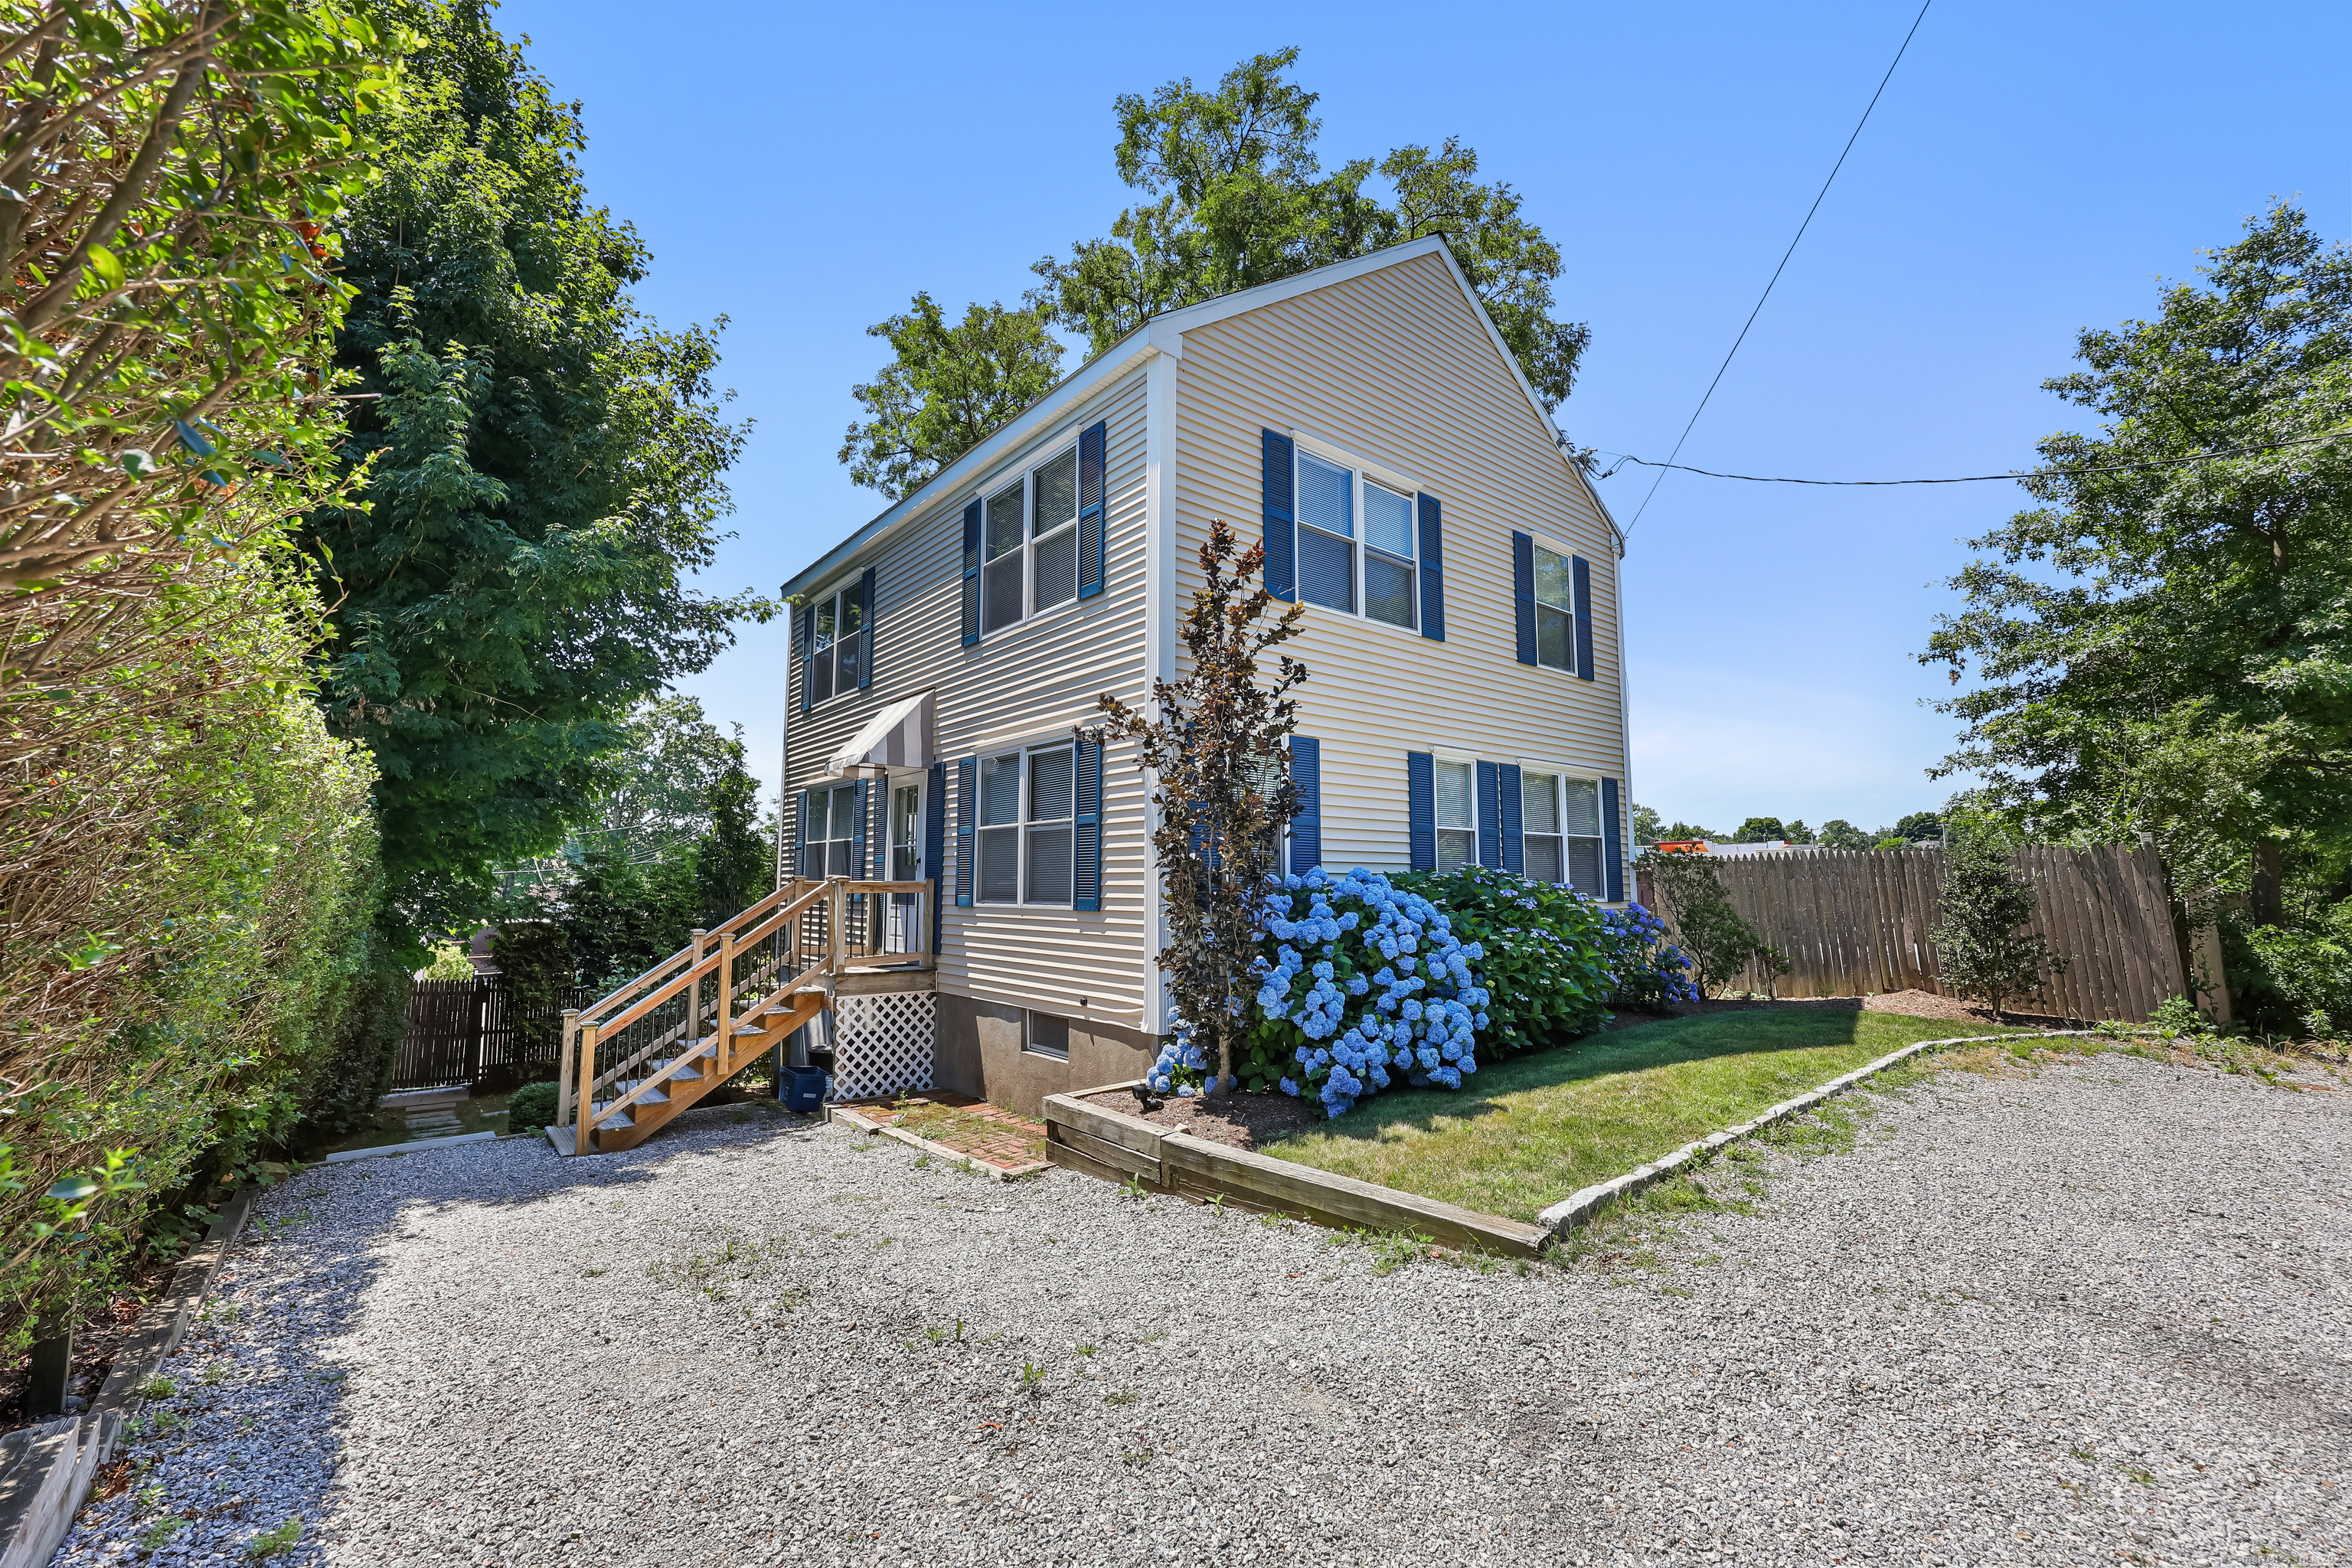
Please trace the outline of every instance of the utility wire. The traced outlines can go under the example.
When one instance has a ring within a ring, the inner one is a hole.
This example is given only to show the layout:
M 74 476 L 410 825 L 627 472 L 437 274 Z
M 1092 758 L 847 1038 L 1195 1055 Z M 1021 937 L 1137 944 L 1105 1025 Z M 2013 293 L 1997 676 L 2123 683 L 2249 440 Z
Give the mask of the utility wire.
M 1933 1 L 1926 0 L 1877 89 L 1762 293 L 1685 426 L 1671 454 L 1623 532 L 1628 535 L 1640 520 L 1679 452 L 1748 332 L 1862 132 Z
M 1757 482 L 1841 487 L 1869 487 L 1948 484 L 2008 480 L 2020 481 L 2038 477 L 2069 478 L 2079 475 L 2178 468 L 2247 455 L 2291 448 L 2340 439 L 2352 433 L 2348 430 L 2315 437 L 2217 450 L 2179 458 L 2084 468 L 2014 471 L 2007 473 L 1941 478 L 1865 480 L 1841 480 L 1759 476 L 1718 472 L 1670 462 L 1660 463 L 1626 454 L 1612 454 L 1619 461 L 1598 478 L 1606 479 L 1622 464 L 1628 463 L 1664 469 L 1671 468 L 1711 478 Z

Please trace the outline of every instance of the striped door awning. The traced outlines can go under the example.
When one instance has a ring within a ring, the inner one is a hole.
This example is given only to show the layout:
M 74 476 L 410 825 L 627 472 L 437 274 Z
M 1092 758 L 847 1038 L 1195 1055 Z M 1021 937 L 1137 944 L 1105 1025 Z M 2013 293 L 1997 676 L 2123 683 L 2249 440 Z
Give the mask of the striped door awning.
M 844 777 L 864 769 L 928 767 L 932 760 L 933 694 L 929 690 L 890 704 L 875 714 L 856 733 L 826 761 L 826 777 Z

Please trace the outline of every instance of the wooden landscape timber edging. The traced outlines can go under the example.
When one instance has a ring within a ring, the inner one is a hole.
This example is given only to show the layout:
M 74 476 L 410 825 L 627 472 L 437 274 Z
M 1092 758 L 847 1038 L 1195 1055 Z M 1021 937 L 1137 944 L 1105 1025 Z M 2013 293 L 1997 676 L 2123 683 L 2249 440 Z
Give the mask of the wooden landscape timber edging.
M 1045 1098 L 1048 1162 L 1106 1180 L 1201 1201 L 1222 1199 L 1251 1211 L 1287 1214 L 1340 1229 L 1360 1228 L 1423 1235 L 1446 1245 L 1517 1257 L 1537 1257 L 1551 1235 L 1545 1229 L 1154 1126 L 1135 1117 L 1083 1102 L 1089 1096 L 1135 1088 L 1139 1079 Z
M 1588 1223 L 1613 1203 L 1636 1194 L 1659 1181 L 1694 1169 L 1731 1144 L 1746 1140 L 1773 1125 L 1811 1111 L 1833 1096 L 1922 1053 L 1952 1046 L 2089 1036 L 2096 1031 L 2080 1030 L 1946 1038 L 1914 1043 L 1840 1077 L 1811 1091 L 1774 1105 L 1755 1119 L 1706 1137 L 1613 1179 L 1586 1187 L 1540 1212 L 1538 1219 L 1549 1233 L 1562 1236 L 1574 1227 Z
M 1794 998 L 1861 995 L 1914 988 L 1945 994 L 1930 932 L 1939 921 L 1944 853 L 1937 847 L 1887 851 L 1811 850 L 1804 853 L 1711 858 L 1733 906 L 1765 941 L 1790 956 L 1792 972 L 1776 979 L 1751 963 L 1729 983 L 1737 989 Z M 2064 973 L 2007 1004 L 2011 1009 L 2071 1019 L 2146 1022 L 2167 997 L 2190 994 L 2180 936 L 2173 922 L 2160 861 L 2152 845 L 2074 848 L 2026 845 L 2012 858 L 2032 882 L 2037 909 L 2030 928 L 2072 961 Z M 1674 926 L 1643 876 L 1636 892 Z M 2207 962 L 2201 932 L 2195 960 L 2218 980 L 2218 961 Z
M 995 1181 L 1009 1182 L 1036 1175 L 1047 1168 L 1048 1161 L 1040 1161 L 1012 1168 L 994 1167 L 965 1152 L 924 1138 L 907 1130 L 873 1120 L 846 1106 L 828 1103 L 824 1108 L 826 1120 L 843 1124 L 867 1134 L 881 1134 Z
M 259 1191 L 249 1186 L 237 1192 L 223 1206 L 196 1248 L 176 1267 L 165 1293 L 150 1301 L 112 1362 L 108 1377 L 85 1413 L 0 1437 L 0 1568 L 43 1568 L 57 1551 L 89 1490 L 99 1467 L 110 1458 L 125 1424 L 143 1402 L 142 1393 L 179 1342 L 209 1293 Z

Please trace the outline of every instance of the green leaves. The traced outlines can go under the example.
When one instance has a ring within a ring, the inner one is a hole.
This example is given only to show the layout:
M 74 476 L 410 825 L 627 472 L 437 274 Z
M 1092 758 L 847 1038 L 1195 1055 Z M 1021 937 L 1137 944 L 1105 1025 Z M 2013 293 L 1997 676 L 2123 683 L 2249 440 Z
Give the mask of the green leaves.
M 961 322 L 951 326 L 926 291 L 914 296 L 908 311 L 867 328 L 868 335 L 888 340 L 896 357 L 872 383 L 851 389 L 870 417 L 851 426 L 837 458 L 850 467 L 853 480 L 895 500 L 916 488 L 1049 390 L 1058 379 L 1062 349 L 1037 311 L 972 303 Z

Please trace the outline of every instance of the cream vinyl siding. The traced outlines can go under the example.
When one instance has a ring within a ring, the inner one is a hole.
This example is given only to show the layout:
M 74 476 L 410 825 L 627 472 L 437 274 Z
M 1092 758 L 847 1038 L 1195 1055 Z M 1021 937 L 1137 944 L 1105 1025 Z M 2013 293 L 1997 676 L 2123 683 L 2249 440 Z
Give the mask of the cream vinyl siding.
M 1144 374 L 1140 365 L 1076 408 L 1044 438 L 937 500 L 879 553 L 853 560 L 817 592 L 873 564 L 877 572 L 873 684 L 799 712 L 801 670 L 796 644 L 791 674 L 787 802 L 820 780 L 824 762 L 878 708 L 928 688 L 936 689 L 935 758 L 948 763 L 940 984 L 944 992 L 1141 1028 L 1154 951 L 1145 904 L 1145 795 L 1130 745 L 1107 747 L 1103 768 L 1102 910 L 954 905 L 957 760 L 1068 736 L 1074 726 L 1097 724 L 1097 698 L 1106 690 L 1139 703 L 1145 688 Z M 988 635 L 976 647 L 961 647 L 961 510 L 972 496 L 1062 447 L 1096 420 L 1107 420 L 1105 592 Z
M 1405 752 L 1424 750 L 1502 763 L 1550 762 L 1570 772 L 1624 780 L 1614 532 L 1568 464 L 1441 256 L 1428 255 L 1185 331 L 1176 377 L 1175 560 L 1178 611 L 1198 582 L 1197 551 L 1212 518 L 1226 518 L 1246 543 L 1262 537 L 1262 430 L 1315 437 L 1409 477 L 1443 502 L 1445 640 L 1308 605 L 1290 649 L 1310 671 L 1299 693 L 1298 731 L 1321 741 L 1322 843 L 1326 866 L 1399 868 L 1410 864 Z M 1595 679 L 1517 662 L 1511 546 L 1514 530 L 1564 543 L 1590 562 Z M 1621 848 L 1631 807 L 1621 796 Z

